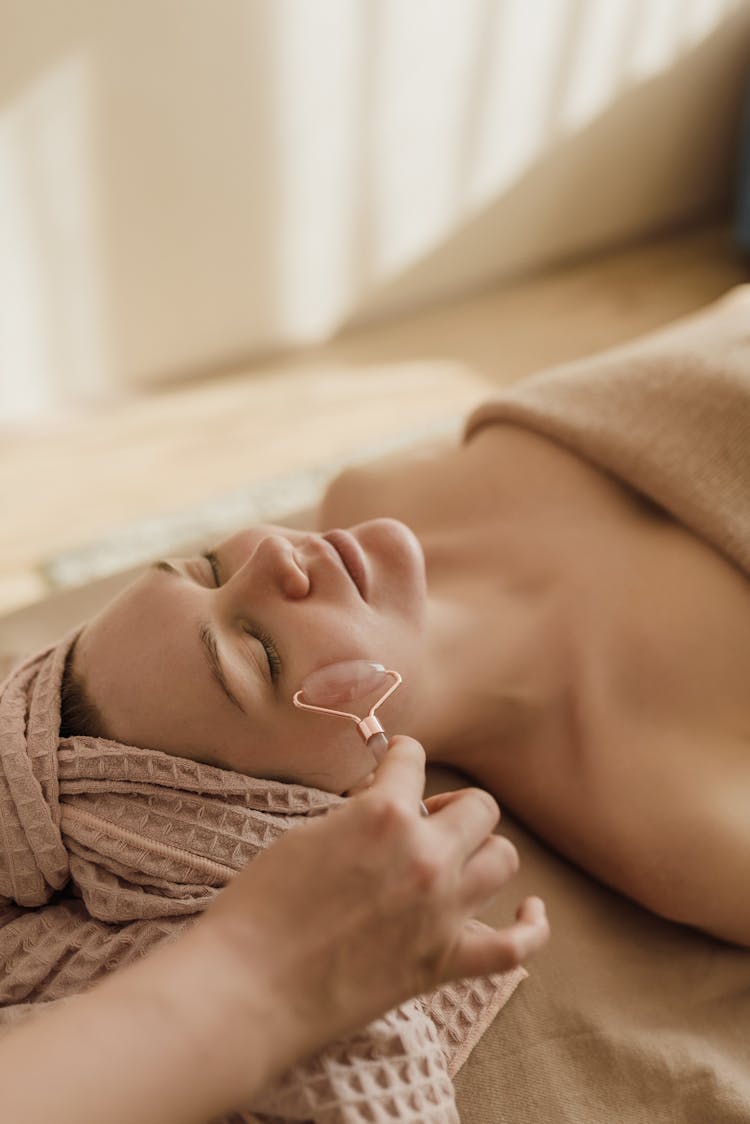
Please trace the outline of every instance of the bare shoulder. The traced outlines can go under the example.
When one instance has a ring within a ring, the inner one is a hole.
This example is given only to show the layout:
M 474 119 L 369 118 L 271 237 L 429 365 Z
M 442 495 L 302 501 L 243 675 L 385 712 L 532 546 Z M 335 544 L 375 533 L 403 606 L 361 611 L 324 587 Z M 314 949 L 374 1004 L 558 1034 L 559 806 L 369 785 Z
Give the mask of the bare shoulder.
M 616 508 L 632 506 L 632 498 L 625 487 L 570 451 L 529 430 L 499 422 L 482 428 L 466 443 L 454 438 L 428 442 L 398 453 L 344 470 L 329 486 L 320 504 L 318 526 L 323 529 L 333 526 L 348 526 L 382 515 L 400 519 L 419 532 L 483 524 L 500 510 L 528 518 L 531 511 L 541 515 L 551 507 L 568 509 L 604 502 Z
M 679 776 L 651 823 L 647 824 L 641 846 L 642 874 L 649 886 L 644 886 L 645 903 L 668 918 L 693 926 L 731 943 L 750 947 L 750 902 L 746 890 L 750 868 L 750 794 L 747 772 L 738 784 L 707 766 L 699 791 Z M 717 746 L 707 744 L 702 747 L 705 762 L 714 759 Z M 750 747 L 745 747 L 750 758 Z
M 640 737 L 610 743 L 610 753 L 600 757 L 594 771 L 599 774 L 593 790 L 597 797 L 584 815 L 589 821 L 589 834 L 578 860 L 593 873 L 663 918 L 705 931 L 726 941 L 750 948 L 750 900 L 746 892 L 750 862 L 750 746 L 746 738 L 691 730 L 677 721 L 661 729 L 644 722 Z
M 540 455 L 549 454 L 549 441 L 505 424 L 487 425 L 466 443 L 454 437 L 427 441 L 391 455 L 347 468 L 332 481 L 322 499 L 319 511 L 319 526 L 350 525 L 372 518 L 387 516 L 398 518 L 414 527 L 430 528 L 437 524 L 442 527 L 476 517 L 497 506 L 498 499 L 512 493 L 518 496 L 524 483 L 545 473 L 546 463 L 539 466 L 536 462 Z M 528 461 L 535 465 L 532 473 Z
M 422 511 L 425 497 L 433 493 L 438 479 L 460 449 L 456 439 L 445 437 L 426 441 L 371 461 L 348 467 L 332 480 L 325 491 L 318 510 L 318 528 L 324 529 L 336 526 L 350 526 L 369 519 L 387 516 L 412 524 Z

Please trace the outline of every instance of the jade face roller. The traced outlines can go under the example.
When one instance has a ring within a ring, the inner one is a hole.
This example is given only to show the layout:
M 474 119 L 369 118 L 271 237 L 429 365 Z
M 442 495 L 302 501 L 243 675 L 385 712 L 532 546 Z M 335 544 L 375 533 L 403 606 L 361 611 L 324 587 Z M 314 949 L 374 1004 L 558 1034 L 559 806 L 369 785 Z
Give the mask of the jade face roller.
M 386 668 L 381 664 L 364 660 L 350 660 L 335 663 L 314 671 L 304 679 L 302 686 L 293 696 L 293 703 L 298 708 L 348 719 L 355 723 L 360 735 L 379 763 L 385 755 L 388 744 L 388 738 L 375 712 L 403 682 L 399 672 Z M 366 716 L 362 718 L 355 714 L 335 708 L 348 703 L 354 703 L 386 687 L 384 691 L 372 705 Z M 429 814 L 423 802 L 421 808 L 423 815 Z

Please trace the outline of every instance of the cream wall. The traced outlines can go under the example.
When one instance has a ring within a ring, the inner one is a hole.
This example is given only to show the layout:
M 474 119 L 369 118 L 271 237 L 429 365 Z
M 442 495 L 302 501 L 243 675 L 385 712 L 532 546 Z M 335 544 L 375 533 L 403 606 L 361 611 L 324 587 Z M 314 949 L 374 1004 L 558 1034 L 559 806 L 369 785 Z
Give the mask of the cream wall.
M 0 0 L 0 422 L 21 419 L 85 397 L 144 386 L 166 378 L 231 366 L 280 347 L 322 340 L 347 324 L 382 316 L 699 216 L 728 198 L 743 84 L 750 68 L 750 4 L 736 0 L 125 0 Z

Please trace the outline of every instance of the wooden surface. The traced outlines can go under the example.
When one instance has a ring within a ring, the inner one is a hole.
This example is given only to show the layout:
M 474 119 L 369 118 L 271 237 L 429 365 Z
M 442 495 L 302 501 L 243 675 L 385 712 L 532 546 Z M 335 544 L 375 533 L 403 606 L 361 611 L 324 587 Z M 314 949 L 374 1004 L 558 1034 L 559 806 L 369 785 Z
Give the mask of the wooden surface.
M 45 565 L 58 554 L 101 539 L 135 520 L 190 508 L 236 488 L 313 468 L 322 462 L 355 456 L 361 449 L 464 414 L 494 389 L 538 368 L 618 343 L 702 306 L 747 277 L 747 270 L 732 252 L 727 230 L 710 225 L 490 290 L 386 324 L 346 333 L 331 343 L 207 379 L 76 412 L 0 434 L 0 500 L 4 529 L 0 560 L 0 613 L 35 601 L 51 592 Z

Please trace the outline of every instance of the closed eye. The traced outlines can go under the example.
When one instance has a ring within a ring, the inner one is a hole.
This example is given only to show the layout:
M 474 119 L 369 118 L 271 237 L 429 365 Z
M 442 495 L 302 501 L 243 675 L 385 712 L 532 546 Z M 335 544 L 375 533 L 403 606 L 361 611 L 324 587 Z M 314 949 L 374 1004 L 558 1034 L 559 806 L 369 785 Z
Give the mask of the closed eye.
M 271 680 L 274 684 L 278 682 L 282 669 L 281 660 L 273 640 L 265 631 L 253 624 L 246 623 L 245 628 L 248 633 L 261 643 L 268 663 Z M 222 586 L 220 573 L 218 557 L 214 551 L 206 551 L 202 556 L 209 564 L 216 589 Z
M 211 551 L 207 551 L 201 556 L 208 561 L 214 582 L 216 588 L 220 587 L 222 583 L 221 583 L 218 566 L 218 560 L 216 554 Z

